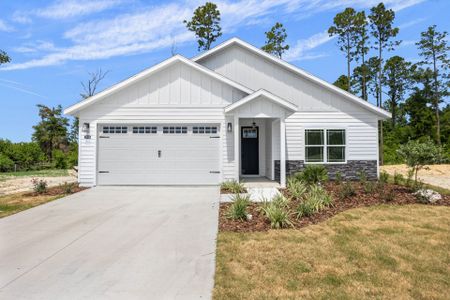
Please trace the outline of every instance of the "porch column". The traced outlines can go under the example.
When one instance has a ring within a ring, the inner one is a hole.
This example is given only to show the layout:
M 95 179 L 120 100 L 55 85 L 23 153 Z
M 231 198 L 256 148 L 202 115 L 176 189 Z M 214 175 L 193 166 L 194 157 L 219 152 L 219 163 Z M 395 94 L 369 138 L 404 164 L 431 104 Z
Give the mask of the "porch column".
M 239 124 L 239 118 L 235 113 L 234 118 L 234 123 L 233 125 L 234 129 L 233 134 L 234 132 L 234 149 L 235 173 L 235 177 L 236 181 L 239 181 L 239 173 L 240 168 L 239 164 L 240 162 L 239 143 L 239 135 L 240 131 Z
M 280 118 L 280 184 L 282 188 L 286 187 L 286 139 L 285 120 L 284 118 Z

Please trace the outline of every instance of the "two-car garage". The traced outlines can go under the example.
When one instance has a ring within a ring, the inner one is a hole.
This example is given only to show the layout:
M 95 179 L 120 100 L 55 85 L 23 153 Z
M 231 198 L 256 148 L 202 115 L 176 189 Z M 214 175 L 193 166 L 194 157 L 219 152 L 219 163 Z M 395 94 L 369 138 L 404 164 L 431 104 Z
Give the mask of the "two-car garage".
M 194 124 L 103 124 L 98 126 L 98 150 L 97 154 L 98 164 L 97 185 L 149 185 L 218 184 L 220 180 L 220 138 L 218 125 Z

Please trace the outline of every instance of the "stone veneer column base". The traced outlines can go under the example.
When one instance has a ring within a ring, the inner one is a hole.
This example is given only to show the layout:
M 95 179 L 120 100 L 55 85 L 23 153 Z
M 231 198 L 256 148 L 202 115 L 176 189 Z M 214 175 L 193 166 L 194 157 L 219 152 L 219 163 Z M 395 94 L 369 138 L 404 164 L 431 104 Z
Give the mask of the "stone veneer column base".
M 377 160 L 350 160 L 345 164 L 322 164 L 327 169 L 328 173 L 329 179 L 334 180 L 337 172 L 340 172 L 344 180 L 358 180 L 358 172 L 364 171 L 366 175 L 369 180 L 377 180 Z M 303 160 L 286 160 L 286 176 L 290 176 L 295 174 L 297 172 L 301 171 L 305 168 L 305 164 Z M 275 180 L 280 181 L 280 163 L 279 159 L 274 161 Z

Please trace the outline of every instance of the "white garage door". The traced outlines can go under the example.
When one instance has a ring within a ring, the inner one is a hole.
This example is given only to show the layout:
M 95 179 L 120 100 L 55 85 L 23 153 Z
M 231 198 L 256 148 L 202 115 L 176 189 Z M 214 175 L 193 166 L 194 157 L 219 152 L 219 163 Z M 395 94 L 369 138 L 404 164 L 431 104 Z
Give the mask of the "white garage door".
M 98 185 L 153 185 L 218 184 L 220 179 L 219 142 L 219 127 L 211 125 L 103 125 L 99 127 L 98 156 Z

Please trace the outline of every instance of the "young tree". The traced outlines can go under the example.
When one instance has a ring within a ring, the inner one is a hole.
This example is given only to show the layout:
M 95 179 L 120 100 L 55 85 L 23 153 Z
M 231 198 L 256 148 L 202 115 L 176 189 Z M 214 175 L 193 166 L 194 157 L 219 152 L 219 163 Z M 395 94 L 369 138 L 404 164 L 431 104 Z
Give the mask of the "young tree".
M 424 59 L 420 64 L 427 64 L 432 66 L 433 74 L 433 85 L 432 104 L 435 111 L 436 125 L 436 133 L 437 143 L 441 145 L 440 120 L 440 112 L 439 105 L 442 101 L 442 98 L 448 93 L 448 89 L 450 82 L 450 75 L 448 71 L 450 67 L 450 61 L 448 58 L 448 52 L 450 48 L 447 44 L 447 32 L 440 32 L 436 30 L 436 25 L 428 27 L 427 31 L 421 33 L 421 40 L 416 44 L 421 52 L 419 53 Z
M 372 57 L 365 63 L 366 69 L 366 75 L 367 93 L 371 95 L 375 98 L 377 98 L 379 93 L 380 88 L 379 87 L 378 77 L 379 69 L 380 65 L 378 57 Z
M 39 108 L 39 114 L 41 121 L 37 125 L 33 126 L 34 132 L 32 136 L 33 141 L 37 142 L 50 161 L 52 160 L 52 154 L 53 150 L 64 150 L 68 144 L 67 133 L 67 127 L 69 123 L 68 119 L 62 116 L 62 108 L 60 104 L 55 108 L 50 108 L 40 104 L 36 106 Z
M 387 60 L 385 64 L 383 73 L 384 75 L 382 80 L 384 85 L 388 88 L 387 94 L 389 97 L 387 105 L 388 109 L 392 114 L 391 123 L 392 121 L 392 127 L 395 128 L 398 115 L 398 106 L 404 99 L 405 94 L 411 86 L 411 75 L 412 71 L 410 62 L 405 61 L 405 59 L 399 56 L 393 56 Z
M 351 61 L 353 61 L 356 52 L 355 48 L 358 42 L 357 37 L 358 34 L 355 23 L 356 21 L 356 11 L 352 8 L 346 8 L 343 12 L 336 14 L 333 20 L 334 25 L 331 26 L 328 30 L 329 36 L 338 36 L 338 45 L 341 51 L 343 51 L 347 60 L 347 72 L 348 84 L 346 90 L 350 92 L 351 65 Z
M 372 8 L 369 16 L 371 31 L 371 33 L 375 39 L 375 42 L 373 48 L 378 51 L 378 87 L 377 106 L 383 107 L 382 94 L 383 63 L 383 50 L 391 51 L 401 42 L 395 41 L 391 39 L 395 38 L 399 31 L 399 29 L 392 26 L 396 15 L 392 9 L 386 9 L 383 3 L 379 3 L 378 5 Z M 380 164 L 383 165 L 383 122 L 379 121 L 380 139 L 379 144 L 380 152 Z
M 367 82 L 368 71 L 368 67 L 366 64 L 366 56 L 369 50 L 369 39 L 367 27 L 368 25 L 367 19 L 364 11 L 362 11 L 355 14 L 355 29 L 357 33 L 356 38 L 356 59 L 361 60 L 361 64 L 357 70 L 359 72 L 361 96 L 364 100 L 368 101 Z
M 271 29 L 271 31 L 265 32 L 266 38 L 265 45 L 261 49 L 266 52 L 276 56 L 281 59 L 284 52 L 289 49 L 289 45 L 285 44 L 285 39 L 286 41 L 287 35 L 286 30 L 281 23 L 277 22 Z
M 423 141 L 415 140 L 410 141 L 403 145 L 401 145 L 398 151 L 399 155 L 404 159 L 407 165 L 411 168 L 414 173 L 415 177 L 415 183 L 417 183 L 417 177 L 418 171 L 426 166 L 426 165 L 433 164 L 440 161 L 442 157 L 442 149 L 438 146 L 435 145 L 431 138 L 427 137 Z
M 0 65 L 3 64 L 8 63 L 10 62 L 10 58 L 6 52 L 2 50 L 0 50 Z
M 184 21 L 188 30 L 194 32 L 197 39 L 198 45 L 198 50 L 209 50 L 212 44 L 216 39 L 222 35 L 220 23 L 221 18 L 220 16 L 220 12 L 217 8 L 216 4 L 210 2 L 206 2 L 204 6 L 199 6 L 194 12 L 193 18 L 189 21 L 185 20 Z

